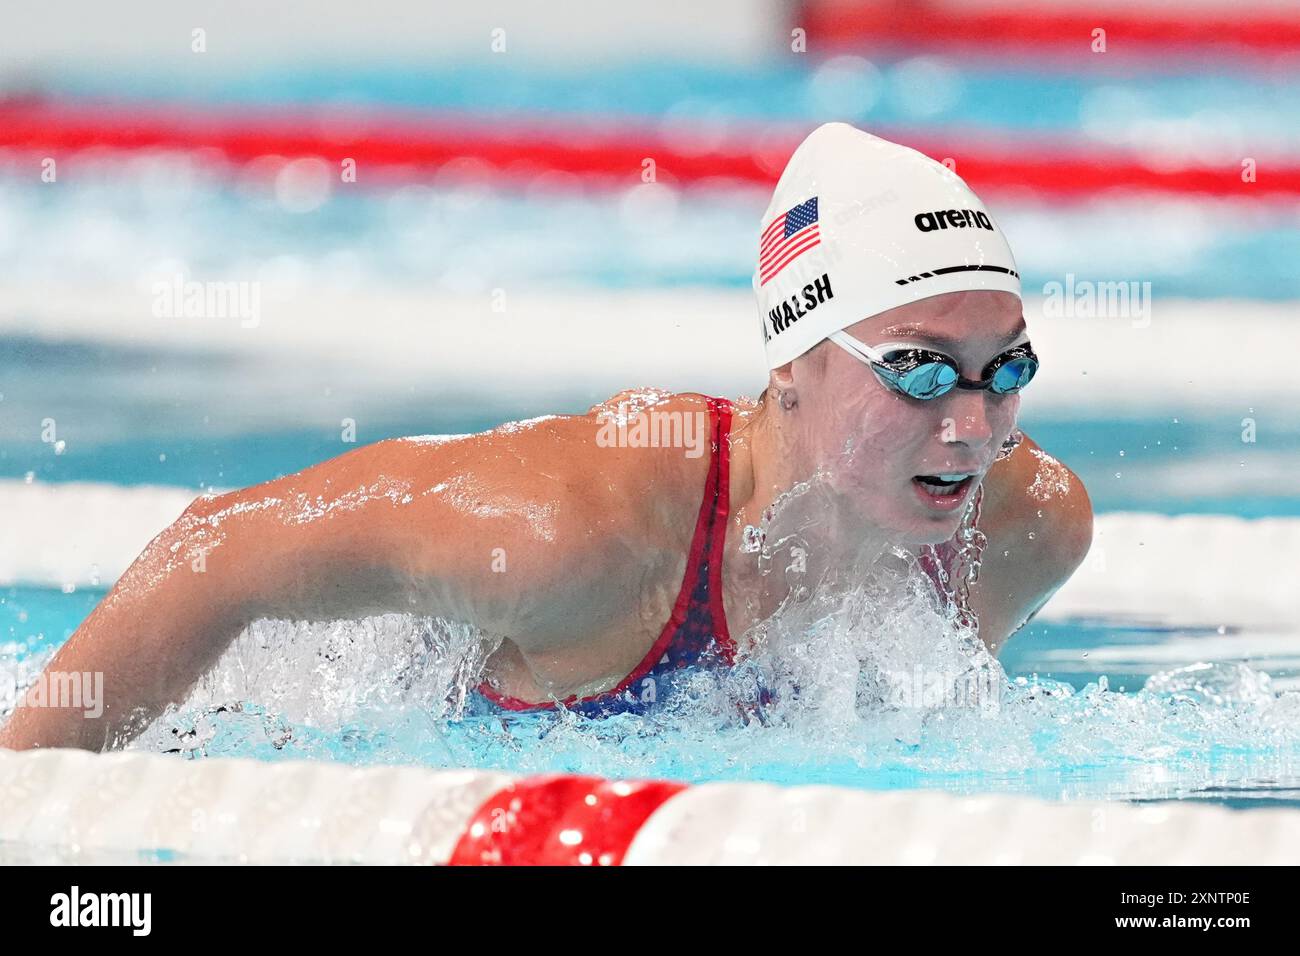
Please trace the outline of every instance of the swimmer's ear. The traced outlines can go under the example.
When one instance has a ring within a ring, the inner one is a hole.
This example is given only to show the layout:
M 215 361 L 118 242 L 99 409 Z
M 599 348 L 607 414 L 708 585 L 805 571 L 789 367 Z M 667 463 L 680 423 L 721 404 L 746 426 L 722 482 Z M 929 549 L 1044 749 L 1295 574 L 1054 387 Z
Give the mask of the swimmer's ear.
M 777 393 L 792 388 L 794 384 L 793 361 L 770 370 L 770 386 L 773 392 Z

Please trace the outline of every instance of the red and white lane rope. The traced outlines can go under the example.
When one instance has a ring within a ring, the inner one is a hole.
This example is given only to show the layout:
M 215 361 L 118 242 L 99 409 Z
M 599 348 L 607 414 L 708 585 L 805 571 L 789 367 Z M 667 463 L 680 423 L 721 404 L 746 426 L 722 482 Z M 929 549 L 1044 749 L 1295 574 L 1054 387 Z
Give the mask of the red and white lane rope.
M 446 166 L 460 175 L 503 184 L 532 182 L 541 174 L 564 174 L 623 183 L 640 176 L 644 157 L 655 157 L 658 181 L 679 185 L 729 182 L 771 189 L 792 152 L 813 125 L 739 127 L 725 137 L 665 131 L 649 124 L 516 121 L 506 123 L 441 114 L 343 111 L 327 108 L 300 110 L 201 110 L 134 103 L 31 99 L 0 100 L 0 149 L 12 153 L 6 162 L 37 166 L 45 156 L 60 157 L 60 168 L 75 173 L 81 150 L 102 161 L 108 152 L 187 151 L 202 160 L 239 166 L 264 157 L 319 157 L 335 163 L 351 158 L 372 184 L 427 179 Z M 1145 151 L 1066 139 L 959 135 L 873 128 L 872 132 L 906 143 L 935 158 L 951 160 L 960 175 L 981 193 L 1030 192 L 1066 198 L 1091 197 L 1108 190 L 1209 196 L 1260 204 L 1274 197 L 1300 195 L 1300 165 L 1287 155 L 1260 158 L 1260 176 L 1244 183 L 1239 157 L 1225 155 L 1212 163 L 1192 153 L 1182 157 L 1163 152 L 1156 164 Z
M 448 862 L 453 865 L 621 865 L 632 842 L 652 814 L 687 787 L 664 781 L 610 781 L 591 777 L 560 775 L 514 781 L 496 793 L 482 805 L 466 827 Z
M 1281 864 L 1300 859 L 1300 810 L 1236 811 L 1201 805 L 1052 802 L 1009 796 L 962 797 L 927 791 L 868 792 L 825 786 L 785 787 L 754 783 L 686 785 L 661 781 L 614 781 L 571 775 L 521 778 L 490 771 L 379 767 L 359 769 L 328 763 L 269 763 L 238 759 L 183 760 L 145 753 L 94 754 L 56 750 L 25 753 L 0 751 L 0 862 L 117 862 L 163 858 L 175 862 L 553 865 L 806 864 Z

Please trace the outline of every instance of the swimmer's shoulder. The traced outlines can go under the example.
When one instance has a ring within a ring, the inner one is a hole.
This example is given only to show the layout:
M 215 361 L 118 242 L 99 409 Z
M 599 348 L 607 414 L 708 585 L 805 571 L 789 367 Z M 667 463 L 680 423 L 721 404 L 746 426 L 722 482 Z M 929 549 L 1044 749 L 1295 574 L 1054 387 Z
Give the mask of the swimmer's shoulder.
M 705 395 L 641 388 L 622 391 L 578 414 L 548 415 L 507 423 L 475 434 L 411 436 L 380 441 L 311 468 L 329 477 L 330 483 L 347 485 L 382 474 L 410 480 L 421 502 L 451 492 L 458 498 L 514 501 L 524 510 L 548 514 L 556 545 L 587 543 L 597 530 L 606 541 L 624 540 L 630 552 L 662 542 L 665 549 L 679 548 L 681 529 L 693 530 L 712 456 L 709 405 Z
M 986 477 L 979 525 L 989 540 L 971 597 L 981 621 L 981 637 L 995 648 L 1028 621 L 1082 564 L 1091 546 L 1093 534 L 1093 510 L 1088 492 L 1079 476 L 1027 436 L 1009 457 L 994 464 Z
M 420 452 L 423 483 L 473 489 L 476 501 L 501 504 L 487 520 L 501 525 L 496 537 L 513 543 L 511 553 L 520 552 L 510 576 L 516 591 L 545 594 L 545 604 L 528 612 L 529 631 L 523 639 L 540 643 L 582 630 L 594 632 L 607 625 L 611 609 L 626 613 L 629 592 L 655 594 L 679 580 L 705 498 L 713 452 L 711 420 L 707 396 L 631 388 L 591 407 L 581 414 L 549 416 L 505 424 L 482 434 L 445 441 L 426 440 Z M 544 536 L 531 529 L 507 515 L 532 514 L 545 521 Z M 462 526 L 458 533 L 469 539 L 481 532 Z
M 694 529 L 714 451 L 708 395 L 635 387 L 615 394 L 580 414 L 543 416 L 510 422 L 476 434 L 412 436 L 382 441 L 324 464 L 337 475 L 401 474 L 423 490 L 448 484 L 534 504 L 550 513 L 560 541 L 586 538 L 595 527 L 640 546 L 681 548 L 681 537 Z M 756 405 L 743 402 L 732 403 L 732 436 L 742 432 Z M 740 444 L 732 441 L 729 447 L 734 462 Z
M 633 447 L 630 438 L 623 449 L 613 449 L 607 461 L 623 478 L 624 487 L 639 489 L 644 508 L 656 511 L 659 519 L 675 529 L 684 518 L 693 528 L 702 500 L 705 482 L 718 449 L 713 446 L 712 409 L 717 398 L 701 393 L 642 388 L 625 390 L 592 407 L 587 414 L 588 428 L 612 421 L 634 427 L 637 415 L 648 419 L 649 426 L 658 428 L 660 436 L 681 434 L 687 440 L 665 448 Z M 745 501 L 752 492 L 752 469 L 749 462 L 750 447 L 748 431 L 760 412 L 761 402 L 744 397 L 723 399 L 728 415 L 725 443 L 730 501 Z M 609 445 L 613 435 L 607 430 L 602 444 Z
M 686 392 L 677 393 L 655 388 L 626 389 L 591 407 L 581 419 L 591 441 L 591 452 L 584 467 L 594 481 L 618 496 L 627 531 L 647 536 L 647 544 L 659 543 L 674 551 L 686 546 L 682 538 L 694 529 L 714 454 L 712 420 L 708 397 L 700 393 Z
M 655 592 L 663 582 L 678 579 L 704 497 L 711 456 L 708 404 L 702 395 L 671 395 L 653 405 L 657 411 L 704 416 L 689 427 L 706 431 L 703 453 L 693 457 L 686 447 L 647 447 L 597 437 L 609 423 L 602 404 L 580 415 L 549 416 L 509 423 L 476 435 L 429 435 L 381 440 L 254 487 L 200 499 L 181 519 L 204 529 L 220 525 L 226 555 L 243 548 L 233 566 L 265 570 L 265 591 L 281 589 L 275 568 L 292 570 L 305 581 L 342 574 L 346 580 L 397 582 L 411 591 L 402 601 L 431 613 L 449 613 L 496 633 L 515 633 L 520 641 L 553 642 L 608 627 L 611 609 L 625 608 L 629 581 Z M 297 572 L 319 566 L 320 575 Z
M 1043 536 L 1045 556 L 1051 554 L 1062 560 L 1076 557 L 1081 560 L 1091 543 L 1093 513 L 1090 497 L 1081 479 L 1065 464 L 1040 447 L 1033 439 L 1026 435 L 1011 455 L 995 464 L 988 474 L 993 482 L 986 481 L 985 507 L 1032 531 L 1032 525 L 1048 524 L 1052 532 Z

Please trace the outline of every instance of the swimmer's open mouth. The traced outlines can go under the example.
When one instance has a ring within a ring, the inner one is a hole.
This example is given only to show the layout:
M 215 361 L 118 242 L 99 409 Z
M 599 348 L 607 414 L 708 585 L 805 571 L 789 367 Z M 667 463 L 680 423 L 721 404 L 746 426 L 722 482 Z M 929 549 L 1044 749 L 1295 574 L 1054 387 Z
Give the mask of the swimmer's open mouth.
M 911 480 L 929 494 L 936 497 L 944 497 L 963 494 L 974 479 L 974 475 L 967 473 L 945 474 L 938 475 L 918 475 Z

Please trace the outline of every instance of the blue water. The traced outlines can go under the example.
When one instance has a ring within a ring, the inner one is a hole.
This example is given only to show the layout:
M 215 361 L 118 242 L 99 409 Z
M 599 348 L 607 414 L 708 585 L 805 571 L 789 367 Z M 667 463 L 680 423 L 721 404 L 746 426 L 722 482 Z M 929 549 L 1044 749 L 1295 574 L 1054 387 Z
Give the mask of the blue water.
M 294 718 L 256 701 L 224 700 L 220 714 L 210 707 L 189 711 L 171 721 L 191 733 L 154 747 L 190 757 L 236 754 L 270 760 L 312 758 L 360 764 L 417 763 L 433 766 L 480 766 L 527 772 L 562 770 L 622 776 L 660 776 L 686 780 L 755 779 L 787 784 L 826 783 L 874 789 L 921 787 L 965 793 L 1016 791 L 1050 798 L 1193 799 L 1244 807 L 1300 805 L 1300 735 L 1286 725 L 1298 711 L 1266 703 L 1235 674 L 1228 673 L 1229 699 L 1210 703 L 1192 692 L 1154 694 L 1141 689 L 1152 674 L 1195 663 L 1197 632 L 1079 621 L 1027 626 L 1001 657 L 1009 679 L 998 716 L 958 712 L 932 715 L 924 728 L 906 726 L 890 715 L 826 736 L 791 727 L 695 727 L 630 717 L 591 722 L 562 715 L 434 721 L 408 690 L 391 693 L 402 680 L 328 717 Z M 66 594 L 51 589 L 12 587 L 0 592 L 0 660 L 12 665 L 41 659 L 65 639 L 104 592 L 91 588 Z M 1178 639 L 1188 645 L 1187 659 L 1099 670 L 1088 665 L 1089 652 L 1122 644 L 1136 661 Z M 335 635 L 328 659 L 318 647 L 301 658 L 302 678 L 326 683 L 352 665 L 336 659 L 338 649 L 365 638 Z M 1279 681 L 1300 676 L 1300 657 L 1252 655 L 1249 634 L 1240 634 L 1240 662 Z M 408 659 L 393 667 L 381 663 L 379 673 L 410 676 Z M 1062 666 L 1041 666 L 1054 653 L 1072 658 Z M 239 667 L 242 672 L 258 659 L 252 654 Z M 312 698 L 319 710 L 324 694 Z

